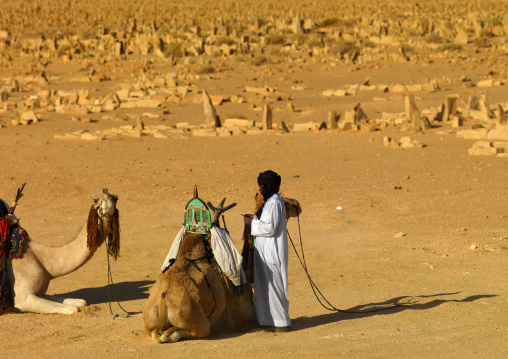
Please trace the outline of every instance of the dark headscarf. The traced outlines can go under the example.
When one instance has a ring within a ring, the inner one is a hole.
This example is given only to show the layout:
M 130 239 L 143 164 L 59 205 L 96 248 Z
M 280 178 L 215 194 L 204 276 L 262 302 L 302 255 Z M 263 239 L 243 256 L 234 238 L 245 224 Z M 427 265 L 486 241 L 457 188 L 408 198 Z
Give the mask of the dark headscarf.
M 7 204 L 2 200 L 0 200 L 0 218 L 5 217 L 9 212 L 10 208 L 8 208 Z
M 260 173 L 257 180 L 258 184 L 263 186 L 262 193 L 265 202 L 274 194 L 278 193 L 280 187 L 281 181 L 281 177 L 273 171 L 269 170 L 264 172 Z M 264 207 L 264 203 L 255 215 L 260 219 L 262 211 Z

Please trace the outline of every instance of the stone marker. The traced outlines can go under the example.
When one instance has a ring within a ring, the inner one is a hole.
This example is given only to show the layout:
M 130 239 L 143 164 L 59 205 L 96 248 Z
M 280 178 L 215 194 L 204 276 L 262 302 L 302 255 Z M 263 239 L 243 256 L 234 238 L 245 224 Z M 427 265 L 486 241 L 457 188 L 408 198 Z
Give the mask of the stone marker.
M 272 128 L 272 111 L 269 105 L 267 104 L 265 104 L 263 114 L 263 130 L 271 130 Z
M 290 132 L 284 121 L 282 121 L 281 124 L 282 129 L 283 133 L 290 133 Z
M 337 111 L 330 111 L 328 115 L 328 118 L 329 128 L 333 130 L 338 128 L 338 122 L 340 118 L 340 113 L 338 116 L 336 112 Z
M 488 102 L 486 94 L 483 94 L 479 102 L 479 106 L 481 111 L 486 114 L 490 118 L 495 118 L 495 116 L 492 110 L 491 110 L 489 102 Z
M 214 128 L 221 127 L 221 124 L 219 116 L 218 116 L 210 98 L 206 90 L 203 90 L 203 102 L 205 118 L 205 124 L 210 127 Z
M 456 95 L 452 95 L 454 96 L 449 96 L 447 97 L 445 102 L 444 107 L 442 118 L 442 122 L 447 123 L 450 119 L 450 115 L 454 115 L 457 111 L 457 102 L 458 96 Z
M 358 124 L 363 121 L 368 119 L 367 115 L 366 114 L 362 109 L 360 103 L 357 103 L 354 108 L 355 113 L 354 116 L 354 124 Z
M 413 124 L 413 128 L 418 131 L 424 129 L 425 126 L 423 125 L 420 112 L 417 106 L 416 107 L 416 103 L 414 95 L 410 95 L 405 97 L 405 101 L 406 119 L 407 119 Z
M 498 114 L 497 118 L 499 123 L 502 124 L 508 123 L 507 122 L 507 115 L 502 106 L 498 104 Z
M 477 96 L 469 96 L 468 100 L 467 109 L 472 110 L 479 110 L 480 106 L 479 104 L 479 100 Z

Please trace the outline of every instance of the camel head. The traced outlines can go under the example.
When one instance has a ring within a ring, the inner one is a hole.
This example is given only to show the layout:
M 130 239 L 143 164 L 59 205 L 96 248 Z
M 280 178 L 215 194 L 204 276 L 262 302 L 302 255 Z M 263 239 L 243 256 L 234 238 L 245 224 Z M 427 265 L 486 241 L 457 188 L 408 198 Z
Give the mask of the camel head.
M 215 207 L 209 202 L 207 204 L 209 208 L 212 213 L 211 218 L 211 223 L 213 224 L 217 224 L 219 220 L 221 214 L 237 205 L 237 203 L 233 203 L 227 207 L 223 207 L 225 202 L 226 198 L 222 198 L 224 199 L 220 202 L 219 206 Z
M 88 238 L 87 244 L 90 251 L 93 252 L 108 238 L 108 253 L 116 259 L 119 251 L 119 213 L 116 204 L 118 200 L 118 195 L 109 193 L 108 189 L 104 187 L 103 192 L 100 196 L 92 195 L 92 201 L 93 203 L 90 210 L 87 226 Z
M 289 218 L 298 218 L 302 211 L 302 209 L 298 201 L 295 199 L 284 197 L 283 198 L 286 209 L 286 220 L 289 220 Z
M 92 207 L 94 207 L 100 217 L 105 217 L 110 218 L 114 215 L 116 208 L 116 204 L 118 200 L 118 195 L 109 193 L 107 188 L 103 188 L 103 192 L 100 196 L 92 195 L 92 200 L 93 204 Z

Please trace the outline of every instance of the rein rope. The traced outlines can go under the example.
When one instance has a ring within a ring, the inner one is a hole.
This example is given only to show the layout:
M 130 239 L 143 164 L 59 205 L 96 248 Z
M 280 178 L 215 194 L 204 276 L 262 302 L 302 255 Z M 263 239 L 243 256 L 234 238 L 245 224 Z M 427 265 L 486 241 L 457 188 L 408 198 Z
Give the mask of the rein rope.
M 136 313 L 126 311 L 121 305 L 116 295 L 116 293 L 113 286 L 114 286 L 111 269 L 109 257 L 110 257 L 110 253 L 109 252 L 107 244 L 106 247 L 106 254 L 108 266 L 108 305 L 109 303 L 110 314 L 113 314 L 112 310 L 111 301 L 111 296 L 110 292 L 112 291 L 116 301 L 121 310 L 123 310 L 126 314 L 131 315 L 135 314 Z
M 339 309 L 332 305 L 321 292 L 310 276 L 306 262 L 303 247 L 300 224 L 299 215 L 297 215 L 298 225 L 298 230 L 300 239 L 301 259 L 288 230 L 287 233 L 296 255 L 306 274 L 310 284 L 313 292 L 320 305 L 326 310 L 338 312 L 342 313 L 355 314 L 361 314 L 366 313 L 377 312 L 410 305 L 412 304 L 410 303 L 407 304 L 397 303 L 388 307 L 376 308 L 361 311 L 345 310 Z

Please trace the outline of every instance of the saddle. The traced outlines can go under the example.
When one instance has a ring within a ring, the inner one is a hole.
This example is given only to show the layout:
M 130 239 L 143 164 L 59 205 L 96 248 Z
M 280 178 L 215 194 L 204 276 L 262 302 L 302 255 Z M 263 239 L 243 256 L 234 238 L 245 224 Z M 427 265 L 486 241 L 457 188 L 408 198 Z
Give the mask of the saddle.
M 206 203 L 198 197 L 196 187 L 193 199 L 188 202 L 185 208 L 184 223 L 185 229 L 185 233 L 192 233 L 201 234 L 207 255 L 206 256 L 222 280 L 226 293 L 233 291 L 235 295 L 241 295 L 242 286 L 238 287 L 234 286 L 222 270 L 219 265 L 213 252 L 211 244 L 211 233 L 212 223 L 210 210 Z M 217 209 L 222 209 L 222 204 L 217 207 Z
M 6 259 L 8 256 L 11 260 L 14 259 L 21 258 L 23 250 L 23 243 L 28 236 L 26 231 L 17 224 L 11 225 L 10 218 L 6 216 L 4 217 L 0 217 L 0 315 L 6 312 L 20 312 L 15 308 L 10 308 L 5 303 L 8 295 L 7 276 L 7 269 L 5 265 Z

